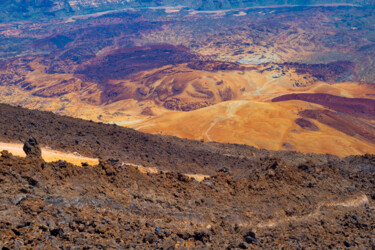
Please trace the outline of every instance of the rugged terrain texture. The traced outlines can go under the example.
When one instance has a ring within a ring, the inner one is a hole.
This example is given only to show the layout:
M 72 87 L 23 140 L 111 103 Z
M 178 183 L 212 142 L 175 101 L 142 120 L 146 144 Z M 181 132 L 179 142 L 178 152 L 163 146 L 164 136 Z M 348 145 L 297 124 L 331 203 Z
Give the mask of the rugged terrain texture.
M 77 247 L 110 248 L 149 248 L 170 249 L 186 247 L 243 249 L 278 248 L 374 248 L 375 192 L 375 155 L 353 156 L 342 159 L 327 155 L 307 155 L 290 152 L 270 152 L 246 146 L 196 142 L 169 137 L 143 134 L 129 129 L 58 116 L 49 113 L 27 110 L 1 105 L 1 140 L 20 139 L 26 141 L 32 133 L 37 139 L 28 140 L 25 146 L 27 158 L 15 157 L 5 151 L 0 152 L 0 246 L 4 248 L 61 248 L 65 249 Z M 40 158 L 38 142 L 63 149 L 99 156 L 103 158 L 97 166 L 75 166 L 63 161 L 47 163 Z M 161 171 L 153 174 L 142 173 L 132 164 L 150 158 L 149 163 L 160 163 L 156 168 Z M 196 172 L 211 175 L 200 182 L 181 174 L 190 170 L 186 162 L 197 162 Z

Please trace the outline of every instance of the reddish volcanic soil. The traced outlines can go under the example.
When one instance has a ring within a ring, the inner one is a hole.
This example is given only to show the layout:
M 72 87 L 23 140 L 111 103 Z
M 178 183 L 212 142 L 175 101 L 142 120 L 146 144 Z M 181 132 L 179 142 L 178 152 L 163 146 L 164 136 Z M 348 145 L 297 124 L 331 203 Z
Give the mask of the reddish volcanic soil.
M 176 46 L 165 44 L 167 45 L 155 45 L 144 47 L 140 47 L 124 48 L 112 51 L 108 53 L 90 60 L 79 66 L 75 73 L 79 75 L 84 75 L 84 78 L 90 81 L 99 82 L 105 82 L 110 79 L 114 80 L 118 79 L 122 79 L 129 75 L 142 71 L 158 68 L 167 65 L 184 63 L 197 61 L 204 58 L 198 54 L 192 52 L 188 49 L 182 46 Z
M 356 117 L 360 117 L 366 119 L 375 120 L 375 100 L 371 99 L 359 98 L 349 98 L 331 95 L 329 94 L 318 94 L 300 93 L 298 94 L 289 94 L 274 98 L 271 102 L 276 102 L 292 100 L 300 100 L 313 103 L 319 104 L 333 110 L 351 115 Z
M 300 113 L 303 117 L 313 119 L 345 133 L 346 134 L 353 137 L 358 137 L 368 141 L 375 144 L 375 130 L 374 126 L 368 123 L 361 121 L 363 120 L 356 119 L 352 116 L 344 114 L 340 114 L 327 110 L 305 110 Z
M 325 94 L 313 94 L 301 93 L 299 94 L 290 94 L 281 96 L 273 99 L 272 102 L 280 102 L 294 100 L 298 100 L 318 104 L 330 109 L 328 110 L 317 109 L 313 110 L 307 109 L 299 113 L 302 117 L 312 119 L 329 126 L 350 136 L 363 139 L 375 144 L 375 129 L 372 121 L 375 120 L 375 100 L 362 98 L 349 98 Z M 299 121 L 300 126 L 301 121 Z

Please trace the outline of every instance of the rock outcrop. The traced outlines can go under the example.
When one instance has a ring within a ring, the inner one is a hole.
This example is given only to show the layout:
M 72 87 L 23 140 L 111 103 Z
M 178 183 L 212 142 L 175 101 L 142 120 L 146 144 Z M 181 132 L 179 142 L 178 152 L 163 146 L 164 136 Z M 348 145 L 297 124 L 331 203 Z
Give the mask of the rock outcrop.
M 31 137 L 24 143 L 23 149 L 25 153 L 28 158 L 42 159 L 42 153 L 41 148 L 39 144 L 35 138 Z

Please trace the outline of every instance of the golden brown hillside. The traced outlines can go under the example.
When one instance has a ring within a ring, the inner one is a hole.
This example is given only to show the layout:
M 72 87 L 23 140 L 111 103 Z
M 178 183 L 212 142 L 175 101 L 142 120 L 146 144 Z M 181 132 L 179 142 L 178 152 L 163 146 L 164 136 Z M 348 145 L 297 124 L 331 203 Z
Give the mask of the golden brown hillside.
M 243 143 L 269 149 L 288 149 L 306 152 L 333 153 L 341 156 L 353 153 L 374 152 L 374 119 L 371 115 L 371 110 L 356 108 L 362 103 L 370 107 L 375 96 L 374 73 L 374 13 L 370 7 L 332 6 L 291 7 L 271 6 L 259 8 L 209 11 L 188 10 L 182 7 L 174 8 L 158 8 L 130 9 L 64 17 L 54 17 L 31 21 L 0 23 L 0 102 L 36 109 L 51 111 L 58 114 L 132 127 L 151 133 L 161 133 L 197 139 Z M 362 99 L 353 102 L 346 99 L 327 98 L 324 94 L 357 99 Z M 317 94 L 307 98 L 284 96 L 303 93 Z M 353 115 L 352 107 L 360 113 Z M 237 103 L 246 103 L 235 108 Z
M 342 117 L 339 106 L 351 105 L 341 101 L 334 107 L 329 106 L 330 101 L 323 99 L 324 94 L 330 94 L 334 96 L 367 100 L 371 102 L 375 97 L 374 85 L 355 82 L 341 82 L 331 83 L 320 81 L 309 71 L 301 72 L 295 66 L 274 64 L 256 65 L 244 65 L 214 61 L 198 61 L 194 63 L 182 63 L 115 76 L 108 74 L 108 79 L 99 81 L 93 74 L 81 70 L 80 74 L 49 74 L 39 58 L 25 62 L 18 59 L 6 67 L 2 72 L 14 70 L 22 73 L 24 79 L 19 83 L 14 85 L 0 86 L 0 97 L 4 103 L 19 104 L 25 107 L 51 111 L 60 114 L 131 127 L 144 132 L 166 134 L 192 139 L 245 144 L 272 150 L 294 150 L 304 152 L 329 153 L 341 156 L 375 152 L 374 126 L 374 117 L 355 117 L 349 112 L 348 117 Z M 338 117 L 318 118 L 306 114 L 305 110 L 330 110 L 341 118 L 340 126 L 329 121 Z M 307 93 L 314 94 L 315 101 L 297 99 L 290 99 L 275 103 L 272 99 L 294 93 Z M 19 70 L 29 67 L 33 70 Z M 365 115 L 370 111 L 364 110 Z

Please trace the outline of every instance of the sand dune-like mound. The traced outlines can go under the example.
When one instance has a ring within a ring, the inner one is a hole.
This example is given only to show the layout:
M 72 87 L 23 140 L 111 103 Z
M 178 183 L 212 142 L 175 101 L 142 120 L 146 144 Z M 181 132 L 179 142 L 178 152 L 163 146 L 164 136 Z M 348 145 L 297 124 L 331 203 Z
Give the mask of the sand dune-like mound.
M 188 113 L 174 112 L 136 124 L 130 126 L 143 132 L 161 134 L 176 135 L 180 137 L 199 140 L 246 144 L 260 148 L 275 150 L 294 150 L 302 152 L 327 153 L 343 156 L 375 152 L 372 126 L 370 122 L 358 121 L 353 117 L 341 118 L 342 121 L 337 120 L 336 125 L 325 120 L 314 116 L 307 110 L 314 110 L 323 114 L 329 111 L 321 106 L 300 101 L 288 101 L 276 103 L 271 103 L 244 101 L 230 101 Z

